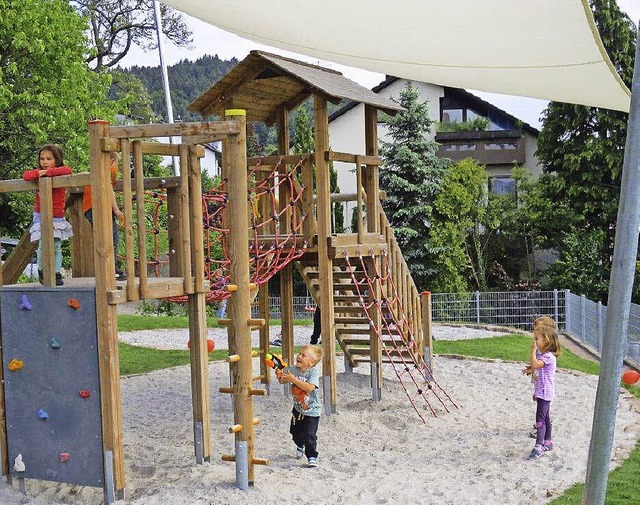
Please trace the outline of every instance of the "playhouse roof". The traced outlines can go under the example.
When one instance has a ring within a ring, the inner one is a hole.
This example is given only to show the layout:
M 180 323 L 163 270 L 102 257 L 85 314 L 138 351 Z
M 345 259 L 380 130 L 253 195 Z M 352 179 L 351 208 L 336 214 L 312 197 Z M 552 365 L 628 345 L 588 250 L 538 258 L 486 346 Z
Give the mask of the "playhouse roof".
M 271 124 L 275 119 L 278 108 L 283 105 L 291 110 L 314 92 L 337 104 L 342 98 L 371 105 L 391 114 L 403 109 L 400 105 L 373 92 L 369 89 L 347 78 L 337 71 L 272 54 L 260 51 L 252 51 L 249 55 L 211 87 L 190 104 L 189 110 L 200 113 L 204 117 L 214 115 L 222 117 L 226 109 L 237 108 L 246 110 L 248 121 L 262 121 Z

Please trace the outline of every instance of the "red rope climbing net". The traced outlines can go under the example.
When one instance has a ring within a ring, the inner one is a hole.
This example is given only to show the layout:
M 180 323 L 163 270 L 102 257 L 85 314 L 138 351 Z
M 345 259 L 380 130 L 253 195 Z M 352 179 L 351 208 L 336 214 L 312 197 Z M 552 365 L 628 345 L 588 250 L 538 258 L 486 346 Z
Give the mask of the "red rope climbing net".
M 429 398 L 431 395 L 441 404 L 445 411 L 449 412 L 447 404 L 458 407 L 448 394 L 435 379 L 432 372 L 419 349 L 402 304 L 402 299 L 396 287 L 387 255 L 383 254 L 380 262 L 369 262 L 361 255 L 354 259 L 356 264 L 345 254 L 347 268 L 351 275 L 354 288 L 368 320 L 370 328 L 374 329 L 381 346 L 382 351 L 387 357 L 412 406 L 423 422 L 426 422 L 417 403 L 422 399 L 434 417 L 438 416 Z M 380 299 L 374 299 L 368 294 L 378 292 L 382 293 Z M 374 323 L 374 315 L 382 322 L 377 329 Z M 374 265 L 373 272 L 370 265 Z
M 297 174 L 306 159 L 302 157 L 298 163 L 288 168 L 281 159 L 277 164 L 265 170 L 261 161 L 248 173 L 248 199 L 251 217 L 249 227 L 250 280 L 258 286 L 265 283 L 278 272 L 303 255 L 309 245 L 303 238 L 302 227 L 307 214 L 300 208 L 305 187 L 298 183 Z M 230 283 L 230 264 L 228 238 L 233 231 L 225 226 L 224 218 L 228 203 L 227 180 L 223 180 L 219 185 L 203 194 L 203 215 L 205 262 L 205 276 L 210 282 L 210 289 L 206 294 L 207 303 L 224 299 L 231 295 L 224 287 Z M 186 296 L 166 298 L 173 302 L 186 302 Z M 280 202 L 278 198 L 280 194 L 290 195 L 287 202 Z

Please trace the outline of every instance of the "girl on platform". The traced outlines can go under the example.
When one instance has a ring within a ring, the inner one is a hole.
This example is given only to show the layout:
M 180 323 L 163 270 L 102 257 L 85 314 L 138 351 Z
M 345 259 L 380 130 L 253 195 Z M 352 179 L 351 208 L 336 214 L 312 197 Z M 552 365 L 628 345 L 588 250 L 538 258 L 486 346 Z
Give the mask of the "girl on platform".
M 62 255 L 61 240 L 67 240 L 74 235 L 71 225 L 64 217 L 65 209 L 66 188 L 54 188 L 52 192 L 53 208 L 53 224 L 56 282 L 57 286 L 63 285 L 61 272 L 62 264 Z M 48 143 L 38 151 L 38 167 L 23 174 L 24 181 L 37 181 L 42 177 L 52 177 L 64 175 L 71 175 L 72 169 L 64 165 L 62 150 L 57 146 Z M 41 229 L 40 198 L 39 191 L 35 193 L 35 205 L 33 215 L 33 223 L 30 228 L 31 242 L 39 241 L 37 256 L 39 280 L 43 284 L 42 257 Z

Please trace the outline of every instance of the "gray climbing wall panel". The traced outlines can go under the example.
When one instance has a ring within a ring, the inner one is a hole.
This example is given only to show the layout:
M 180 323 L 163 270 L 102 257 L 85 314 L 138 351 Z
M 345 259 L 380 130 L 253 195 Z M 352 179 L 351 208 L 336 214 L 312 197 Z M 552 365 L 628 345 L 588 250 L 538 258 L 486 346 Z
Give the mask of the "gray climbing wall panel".
M 70 289 L 64 287 L 50 288 L 31 285 L 21 289 L 18 284 L 0 289 L 2 341 L 9 466 L 14 477 L 45 480 L 100 487 L 104 484 L 99 373 L 98 364 L 95 295 L 94 288 Z M 22 455 L 25 470 L 19 473 L 13 467 L 17 456 Z M 77 300 L 79 308 L 73 308 L 71 300 Z

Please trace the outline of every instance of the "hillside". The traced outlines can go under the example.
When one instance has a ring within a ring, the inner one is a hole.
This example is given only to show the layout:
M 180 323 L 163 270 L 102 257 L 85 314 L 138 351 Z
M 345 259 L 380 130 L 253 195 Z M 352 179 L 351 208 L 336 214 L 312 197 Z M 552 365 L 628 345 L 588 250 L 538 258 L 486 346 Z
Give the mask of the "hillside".
M 230 60 L 223 60 L 216 56 L 204 56 L 194 61 L 183 60 L 176 64 L 168 67 L 167 70 L 175 120 L 190 121 L 200 121 L 201 117 L 187 110 L 189 104 L 230 70 L 237 65 L 238 61 L 234 58 Z M 134 66 L 123 71 L 139 78 L 148 91 L 151 97 L 153 110 L 160 119 L 165 120 L 166 111 L 161 71 L 159 66 Z

